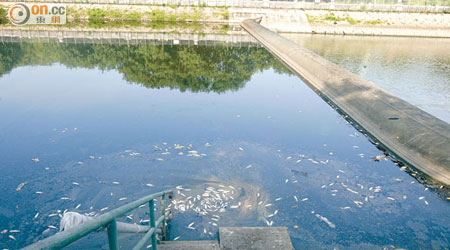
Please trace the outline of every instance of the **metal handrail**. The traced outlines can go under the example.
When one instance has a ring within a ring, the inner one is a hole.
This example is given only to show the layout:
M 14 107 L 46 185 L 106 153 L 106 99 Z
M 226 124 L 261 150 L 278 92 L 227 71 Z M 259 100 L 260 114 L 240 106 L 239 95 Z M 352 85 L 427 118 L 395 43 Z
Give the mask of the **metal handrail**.
M 148 231 L 132 250 L 141 249 L 150 237 L 152 238 L 152 249 L 157 250 L 156 229 L 162 222 L 162 232 L 164 238 L 165 230 L 165 195 L 169 195 L 169 198 L 172 198 L 173 192 L 172 190 L 166 190 L 142 198 L 122 206 L 102 215 L 92 219 L 67 231 L 59 232 L 52 236 L 37 242 L 22 249 L 22 250 L 41 249 L 59 249 L 64 247 L 94 231 L 106 227 L 108 236 L 109 248 L 111 250 L 117 250 L 118 246 L 116 222 L 116 218 L 121 216 L 148 202 L 150 211 L 150 227 Z M 160 197 L 161 197 L 161 215 L 156 222 L 155 220 L 154 209 L 154 199 Z

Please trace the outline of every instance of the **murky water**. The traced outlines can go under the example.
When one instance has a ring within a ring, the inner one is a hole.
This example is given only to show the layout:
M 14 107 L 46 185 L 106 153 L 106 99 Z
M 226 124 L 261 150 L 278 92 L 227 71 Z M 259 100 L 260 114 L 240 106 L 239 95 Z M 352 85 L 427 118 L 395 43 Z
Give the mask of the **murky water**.
M 216 239 L 218 226 L 287 226 L 296 249 L 375 249 L 400 247 L 411 249 L 444 249 L 450 246 L 450 207 L 448 189 L 429 188 L 389 160 L 373 161 L 370 157 L 382 155 L 380 151 L 262 48 L 204 47 L 141 45 L 83 45 L 32 43 L 0 44 L 1 63 L 0 96 L 0 181 L 0 230 L 9 230 L 0 235 L 0 248 L 16 249 L 57 232 L 49 226 L 59 227 L 59 215 L 65 210 L 99 214 L 150 193 L 171 188 L 176 189 L 168 238 L 183 240 Z M 96 233 L 76 243 L 74 249 L 91 249 L 106 248 L 106 234 Z M 426 65 L 415 65 L 425 70 L 415 72 L 417 78 L 426 78 L 436 70 L 435 79 L 441 79 L 443 74 L 448 74 L 448 63 L 437 71 L 431 58 Z M 147 208 L 141 208 L 121 220 L 145 224 Z M 121 236 L 121 245 L 126 246 L 137 237 Z M 380 66 L 379 71 L 368 75 L 383 77 L 388 73 Z M 16 190 L 20 183 L 26 183 L 20 190 Z

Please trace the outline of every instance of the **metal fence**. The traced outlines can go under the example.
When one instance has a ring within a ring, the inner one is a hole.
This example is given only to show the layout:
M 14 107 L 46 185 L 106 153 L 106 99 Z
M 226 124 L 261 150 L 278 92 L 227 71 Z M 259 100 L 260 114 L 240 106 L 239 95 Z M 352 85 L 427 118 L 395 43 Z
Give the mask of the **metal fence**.
M 22 0 L 22 2 L 71 3 L 94 4 L 124 4 L 141 5 L 178 6 L 207 7 L 232 7 L 255 8 L 290 9 L 310 9 L 327 10 L 372 11 L 388 11 L 411 12 L 450 12 L 450 0 L 297 0 L 287 1 L 265 0 Z M 16 2 L 16 0 L 6 0 L 6 2 Z

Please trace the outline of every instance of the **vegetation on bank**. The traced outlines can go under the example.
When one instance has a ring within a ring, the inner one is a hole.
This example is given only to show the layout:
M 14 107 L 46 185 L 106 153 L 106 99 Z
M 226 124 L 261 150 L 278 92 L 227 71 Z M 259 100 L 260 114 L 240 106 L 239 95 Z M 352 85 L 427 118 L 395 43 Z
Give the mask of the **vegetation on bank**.
M 220 93 L 241 88 L 249 81 L 254 73 L 271 68 L 278 72 L 289 73 L 289 71 L 283 64 L 264 49 L 253 47 L 248 48 L 244 47 L 208 46 L 187 46 L 183 45 L 171 46 L 146 44 L 130 45 L 74 44 L 56 43 L 5 43 L 0 48 L 0 76 L 8 73 L 16 67 L 30 65 L 48 65 L 59 63 L 71 68 L 97 68 L 101 70 L 115 70 L 122 74 L 124 79 L 130 83 L 143 85 L 148 88 L 168 88 L 194 92 L 215 92 Z
M 229 13 L 228 8 L 205 8 L 201 6 L 199 7 L 183 8 L 177 6 L 159 7 L 151 7 L 151 11 L 143 11 L 138 9 L 114 8 L 96 8 L 87 8 L 68 6 L 67 9 L 67 26 L 73 26 L 87 24 L 94 27 L 105 26 L 126 26 L 130 25 L 135 26 L 143 25 L 145 26 L 151 23 L 169 23 L 173 24 L 178 23 L 195 23 L 205 21 L 225 21 L 229 19 Z M 0 24 L 8 24 L 7 9 L 5 6 L 0 6 Z M 156 26 L 161 26 L 161 24 L 157 24 Z
M 325 15 L 317 16 L 306 14 L 309 23 L 322 23 L 327 24 L 325 23 L 339 24 L 343 23 L 353 25 L 359 24 L 368 25 L 380 25 L 384 24 L 391 25 L 391 23 L 379 19 L 371 20 L 361 20 L 355 19 L 351 17 L 346 13 L 342 15 L 335 15 L 335 13 L 331 12 Z
M 117 22 L 136 24 L 145 24 L 151 22 L 185 23 L 186 22 L 198 22 L 204 20 L 229 20 L 229 13 L 227 8 L 221 8 L 206 10 L 202 8 L 180 8 L 172 6 L 165 8 L 153 8 L 149 11 L 142 11 L 129 9 L 107 8 L 82 8 L 68 7 L 68 20 L 75 23 L 87 22 L 93 24 L 101 24 Z

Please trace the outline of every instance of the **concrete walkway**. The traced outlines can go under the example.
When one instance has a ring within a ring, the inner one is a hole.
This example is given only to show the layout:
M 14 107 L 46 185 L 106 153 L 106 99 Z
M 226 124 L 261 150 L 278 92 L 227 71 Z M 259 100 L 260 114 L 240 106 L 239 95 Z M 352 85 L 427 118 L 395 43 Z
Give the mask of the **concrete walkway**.
M 219 230 L 219 242 L 215 241 L 170 241 L 162 242 L 158 247 L 158 249 L 167 250 L 264 250 L 274 249 L 277 250 L 292 250 L 294 249 L 291 242 L 286 227 L 221 227 Z
M 355 74 L 343 69 L 318 55 L 250 20 L 246 20 L 240 25 L 264 45 L 268 50 L 282 61 L 322 98 L 340 113 L 344 114 L 353 126 L 359 130 L 367 132 L 368 136 L 374 140 L 376 144 L 403 162 L 421 171 L 446 185 L 450 185 L 450 124 L 443 121 L 427 113 Z

